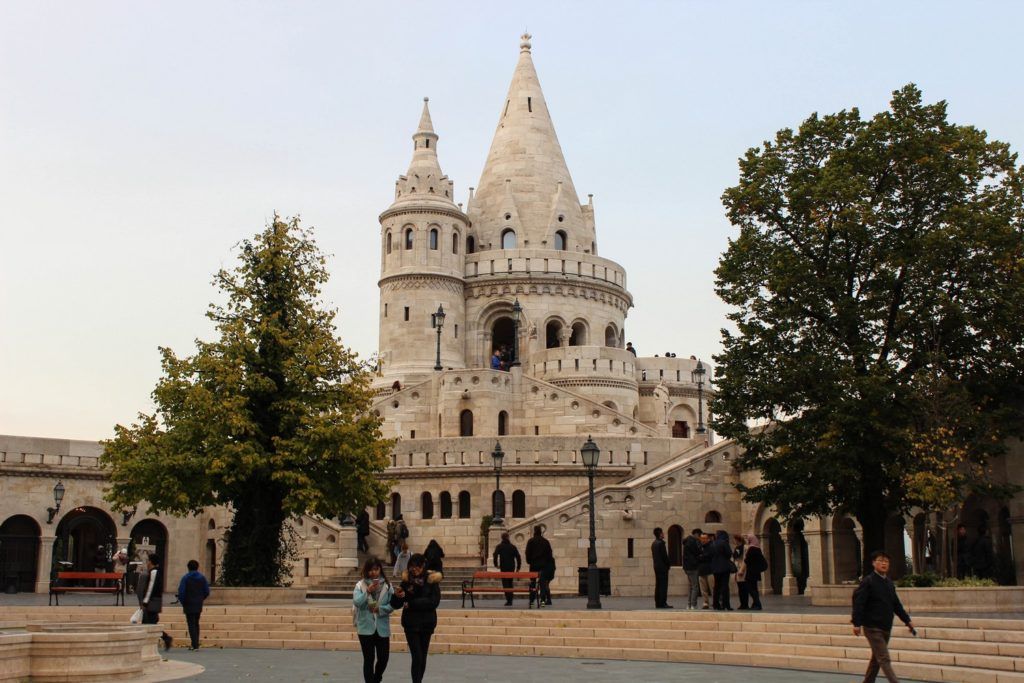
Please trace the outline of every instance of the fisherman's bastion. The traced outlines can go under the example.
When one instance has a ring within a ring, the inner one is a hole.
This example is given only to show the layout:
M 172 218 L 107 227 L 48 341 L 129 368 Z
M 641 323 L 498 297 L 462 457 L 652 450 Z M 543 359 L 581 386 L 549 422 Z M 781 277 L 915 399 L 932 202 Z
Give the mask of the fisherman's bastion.
M 857 522 L 846 515 L 786 523 L 769 507 L 745 503 L 735 485 L 757 477 L 736 469 L 737 445 L 710 432 L 707 404 L 714 391 L 712 365 L 681 350 L 678 357 L 639 357 L 627 349 L 626 317 L 635 304 L 624 267 L 601 251 L 592 196 L 582 200 L 573 184 L 532 59 L 530 36 L 524 35 L 506 100 L 494 103 L 500 116 L 481 179 L 458 204 L 454 184 L 441 170 L 439 140 L 426 100 L 413 137 L 412 163 L 395 183 L 393 202 L 380 213 L 380 326 L 375 409 L 383 419 L 384 436 L 397 439 L 386 476 L 395 482 L 391 499 L 371 510 L 370 552 L 385 556 L 386 521 L 401 515 L 410 529 L 409 546 L 419 552 L 434 538 L 444 547 L 446 569 L 482 565 L 481 520 L 495 510 L 495 449 L 504 454 L 499 480 L 505 520 L 489 530 L 488 547 L 506 530 L 521 550 L 537 524 L 553 545 L 558 569 L 552 589 L 575 593 L 578 569 L 586 566 L 589 541 L 588 478 L 579 451 L 589 437 L 600 449 L 595 502 L 598 565 L 609 570 L 612 595 L 647 596 L 654 590 L 650 548 L 654 527 L 665 528 L 672 562 L 670 593 L 682 593 L 681 539 L 693 529 L 758 534 L 770 562 L 765 592 L 788 595 L 813 592 L 817 586 L 855 581 L 863 558 Z M 103 501 L 99 443 L 0 435 L 0 580 L 3 590 L 46 593 L 54 568 L 93 570 L 99 547 L 108 556 L 121 547 L 162 552 L 175 572 L 194 557 L 215 580 L 229 514 L 212 508 L 194 517 L 147 516 L 145 502 L 134 510 L 116 510 Z M 983 525 L 991 531 L 996 552 L 1018 585 L 1024 584 L 1024 495 L 1006 502 L 972 496 L 962 508 L 940 515 L 915 512 L 890 520 L 886 549 L 896 557 L 894 574 L 924 569 L 930 560 L 929 540 L 941 526 L 963 521 L 972 535 Z M 293 520 L 298 539 L 293 585 L 310 589 L 341 585 L 359 563 L 354 526 L 309 516 Z M 1016 443 L 1008 456 L 991 463 L 996 480 L 1024 482 L 1024 450 Z

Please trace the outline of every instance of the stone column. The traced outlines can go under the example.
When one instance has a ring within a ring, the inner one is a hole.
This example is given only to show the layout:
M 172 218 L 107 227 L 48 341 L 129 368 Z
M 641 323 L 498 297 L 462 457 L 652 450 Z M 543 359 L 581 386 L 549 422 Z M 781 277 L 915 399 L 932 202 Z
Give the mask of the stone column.
M 812 595 L 813 586 L 827 583 L 825 559 L 822 552 L 825 533 L 819 530 L 810 530 L 804 529 L 803 534 L 808 546 L 808 573 L 804 595 Z M 822 523 L 819 518 L 818 524 Z
M 559 346 L 564 348 L 569 346 L 569 342 L 571 337 L 571 328 L 569 329 L 563 327 L 559 332 L 558 336 L 559 340 Z
M 798 581 L 793 571 L 792 552 L 792 543 L 788 536 L 783 536 L 785 563 L 785 572 L 782 583 L 782 595 L 786 596 L 799 595 Z
M 57 536 L 43 534 L 40 539 L 40 546 L 38 555 L 37 572 L 35 589 L 35 593 L 49 594 L 50 574 L 53 562 L 53 547 Z
M 359 566 L 358 557 L 358 542 L 356 528 L 355 526 L 342 526 L 338 532 L 338 556 L 335 560 L 335 568 L 354 568 Z

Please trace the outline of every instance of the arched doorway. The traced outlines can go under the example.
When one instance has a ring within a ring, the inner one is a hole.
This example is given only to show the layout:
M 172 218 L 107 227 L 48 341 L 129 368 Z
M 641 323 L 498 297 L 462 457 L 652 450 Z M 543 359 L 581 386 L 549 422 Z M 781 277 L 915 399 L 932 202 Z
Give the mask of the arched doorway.
M 684 529 L 678 525 L 671 525 L 668 530 L 668 551 L 670 566 L 682 566 L 682 545 Z
M 467 409 L 460 412 L 460 436 L 464 437 L 473 436 L 473 412 Z
M 93 571 L 100 567 L 106 571 L 110 566 L 116 543 L 116 526 L 108 514 L 98 508 L 88 507 L 78 507 L 63 517 L 57 527 L 53 550 L 53 571 Z
M 546 341 L 545 348 L 557 348 L 562 344 L 560 339 L 563 325 L 560 320 L 552 320 L 547 323 L 545 330 L 545 337 Z
M 132 561 L 138 561 L 144 563 L 149 554 L 156 554 L 162 559 L 164 571 L 158 573 L 166 589 L 166 574 L 174 569 L 168 566 L 168 533 L 165 526 L 157 520 L 151 519 L 144 519 L 136 524 L 130 533 L 129 556 Z M 135 584 L 133 570 L 143 571 L 144 567 L 143 563 L 136 565 L 130 565 L 126 581 L 127 585 L 132 589 Z
M 793 574 L 797 580 L 798 593 L 802 595 L 805 591 L 809 574 L 809 548 L 803 533 L 804 525 L 804 520 L 797 520 L 789 526 L 790 549 L 792 554 L 792 568 Z
M 774 594 L 781 595 L 783 588 L 783 580 L 785 573 L 785 546 L 781 533 L 781 526 L 778 521 L 773 518 L 766 521 L 763 530 L 764 539 L 762 545 L 767 548 L 771 589 Z
M 37 575 L 37 565 L 41 531 L 37 521 L 25 515 L 14 515 L 3 522 L 0 526 L 0 589 L 8 593 L 19 592 L 34 592 Z
M 588 344 L 588 332 L 586 324 L 581 321 L 577 321 L 572 325 L 571 334 L 569 341 L 569 346 L 584 346 Z
M 216 541 L 210 538 L 206 543 L 206 563 L 207 577 L 210 584 L 214 584 L 216 582 L 217 574 L 217 556 Z
M 613 325 L 608 325 L 605 330 L 605 347 L 617 347 L 618 343 L 618 335 L 616 330 Z
M 492 339 L 491 356 L 495 350 L 500 350 L 502 360 L 507 368 L 511 364 L 515 335 L 515 325 L 512 319 L 507 317 L 500 317 L 493 324 L 491 329 Z
M 397 492 L 393 492 L 391 498 L 391 515 L 393 520 L 397 520 L 401 518 L 402 514 L 402 505 L 401 494 Z

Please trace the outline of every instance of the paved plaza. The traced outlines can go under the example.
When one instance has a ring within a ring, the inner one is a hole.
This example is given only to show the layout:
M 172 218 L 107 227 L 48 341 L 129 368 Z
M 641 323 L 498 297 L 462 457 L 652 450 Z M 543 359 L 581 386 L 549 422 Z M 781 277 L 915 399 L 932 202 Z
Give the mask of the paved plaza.
M 697 681 L 703 683 L 846 683 L 859 678 L 846 674 L 830 674 L 776 669 L 671 663 L 578 659 L 461 655 L 429 655 L 425 681 L 443 681 L 447 683 L 515 683 L 556 680 L 560 683 L 673 683 L 681 681 Z M 170 654 L 172 659 L 196 663 L 206 667 L 205 674 L 180 680 L 200 683 L 224 683 L 241 681 L 296 682 L 361 680 L 361 654 L 342 650 L 337 652 L 282 650 L 201 649 L 195 652 L 176 650 Z M 384 680 L 397 682 L 409 679 L 409 656 L 404 653 L 392 653 Z

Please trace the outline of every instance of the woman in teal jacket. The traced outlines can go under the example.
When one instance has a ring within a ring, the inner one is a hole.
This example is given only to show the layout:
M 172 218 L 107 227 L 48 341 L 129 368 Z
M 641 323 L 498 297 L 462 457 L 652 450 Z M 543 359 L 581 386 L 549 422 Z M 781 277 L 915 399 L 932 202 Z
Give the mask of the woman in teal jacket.
M 355 612 L 355 624 L 363 656 L 363 671 L 364 683 L 380 683 L 389 660 L 390 644 L 390 629 L 389 618 L 393 609 L 390 604 L 394 591 L 384 574 L 381 561 L 376 558 L 370 558 L 364 563 L 361 573 L 362 578 L 355 586 L 353 596 L 353 604 Z

